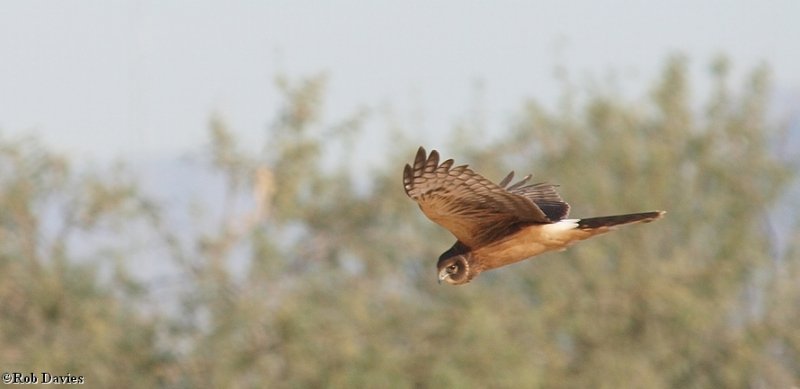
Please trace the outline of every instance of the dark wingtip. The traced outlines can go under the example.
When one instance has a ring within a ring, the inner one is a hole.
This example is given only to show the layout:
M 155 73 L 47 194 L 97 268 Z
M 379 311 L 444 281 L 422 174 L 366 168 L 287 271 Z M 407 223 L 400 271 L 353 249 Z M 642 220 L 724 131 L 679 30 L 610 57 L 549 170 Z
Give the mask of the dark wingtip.
M 438 162 L 440 157 L 438 151 L 434 149 L 435 150 L 431 150 L 430 154 L 428 157 L 429 162 L 431 160 L 435 161 L 437 166 L 438 166 Z
M 406 164 L 404 168 L 403 177 L 403 186 L 406 193 L 408 195 L 411 188 L 411 184 L 413 181 L 413 172 L 412 167 L 408 164 Z
M 502 179 L 498 185 L 498 186 L 502 188 L 506 188 L 507 185 L 513 180 L 514 174 L 515 174 L 513 170 L 508 173 L 508 174 L 503 180 Z
M 518 182 L 512 185 L 507 188 L 509 190 L 513 190 L 519 188 L 523 186 L 531 179 L 532 176 L 533 175 L 529 174 L 524 177 Z
M 416 154 L 415 159 L 415 164 L 417 164 L 426 160 L 427 153 L 424 147 L 420 146 Z

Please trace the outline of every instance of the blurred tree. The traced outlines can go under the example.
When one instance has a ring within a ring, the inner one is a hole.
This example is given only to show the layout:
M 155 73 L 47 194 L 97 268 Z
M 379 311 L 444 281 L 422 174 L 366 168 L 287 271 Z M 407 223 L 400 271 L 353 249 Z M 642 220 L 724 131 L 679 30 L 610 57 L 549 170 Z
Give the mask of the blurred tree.
M 237 235 L 236 244 L 248 249 L 250 268 L 241 280 L 213 275 L 226 270 L 211 266 L 190 296 L 209 313 L 198 316 L 190 376 L 220 385 L 257 386 L 265 380 L 274 386 L 382 386 L 705 387 L 786 386 L 797 382 L 797 339 L 785 320 L 791 305 L 764 303 L 797 292 L 792 283 L 774 273 L 770 236 L 763 229 L 766 212 L 794 176 L 787 164 L 771 155 L 768 143 L 774 133 L 764 116 L 768 83 L 765 69 L 756 70 L 738 97 L 729 92 L 726 60 L 720 59 L 711 67 L 716 87 L 703 115 L 691 113 L 685 59 L 670 59 L 649 103 L 630 104 L 600 93 L 590 96 L 581 112 L 575 112 L 576 103 L 565 103 L 565 112 L 549 112 L 529 102 L 510 137 L 493 145 L 455 145 L 478 162 L 472 165 L 498 179 L 508 166 L 542 172 L 558 180 L 577 217 L 662 208 L 670 211 L 666 220 L 586 243 L 564 254 L 553 254 L 486 275 L 484 279 L 463 288 L 440 288 L 433 283 L 433 263 L 452 238 L 423 217 L 400 189 L 400 168 L 413 154 L 414 146 L 400 147 L 391 155 L 393 169 L 376 172 L 370 194 L 357 195 L 345 164 L 324 167 L 322 156 L 334 140 L 359 133 L 359 121 L 348 135 L 333 133 L 318 122 L 323 82 L 318 77 L 294 85 L 281 81 L 287 102 L 273 128 L 265 158 L 240 157 L 249 164 L 217 164 L 232 177 L 251 177 L 239 197 L 259 185 L 256 171 L 268 172 L 271 185 L 262 219 Z M 231 136 L 220 122 L 212 124 L 213 155 L 242 155 L 228 150 Z M 233 241 L 227 229 L 237 218 L 233 217 L 210 242 Z M 236 245 L 227 245 L 222 257 L 230 258 Z
M 219 218 L 195 235 L 181 236 L 163 221 L 169 210 L 143 198 L 126 175 L 74 177 L 64 161 L 26 143 L 4 142 L 1 157 L 0 265 L 4 269 L 0 295 L 4 344 L 2 365 L 27 370 L 43 367 L 82 372 L 104 383 L 113 362 L 125 365 L 115 376 L 122 384 L 182 387 L 789 387 L 800 383 L 800 341 L 794 324 L 800 320 L 800 261 L 798 245 L 776 252 L 765 215 L 796 176 L 789 162 L 776 158 L 769 147 L 777 132 L 765 116 L 769 84 L 766 69 L 757 69 L 742 88 L 729 87 L 728 63 L 722 58 L 711 65 L 714 88 L 703 110 L 692 109 L 685 58 L 671 58 L 648 98 L 632 103 L 603 91 L 591 92 L 581 105 L 567 89 L 562 109 L 553 111 L 527 101 L 509 135 L 490 145 L 456 141 L 445 154 L 497 180 L 510 168 L 559 184 L 576 217 L 659 209 L 670 212 L 662 222 L 625 229 L 568 250 L 491 272 L 465 287 L 437 286 L 433 263 L 453 238 L 424 217 L 402 191 L 400 173 L 419 145 L 400 138 L 386 156 L 387 165 L 374 167 L 368 191 L 354 189 L 357 179 L 351 172 L 353 139 L 367 129 L 365 112 L 358 112 L 341 123 L 326 125 L 323 115 L 325 77 L 277 81 L 284 98 L 260 155 L 247 154 L 221 118 L 211 118 L 207 162 L 226 184 Z M 129 278 L 121 265 L 132 258 L 125 250 L 103 249 L 118 256 L 113 289 L 90 264 L 77 262 L 66 232 L 52 243 L 41 240 L 43 205 L 54 203 L 65 211 L 67 230 L 87 234 L 129 229 L 132 220 L 142 220 L 169 246 L 168 256 L 187 274 L 174 313 L 142 311 L 140 295 L 159 298 Z M 70 359 L 76 347 L 83 347 L 80 360 Z
M 83 375 L 86 383 L 95 386 L 150 387 L 162 382 L 172 362 L 170 354 L 157 349 L 157 317 L 141 314 L 136 305 L 142 292 L 121 265 L 112 262 L 109 269 L 109 258 L 129 256 L 128 247 L 119 247 L 125 242 L 103 243 L 107 234 L 121 233 L 138 219 L 147 223 L 149 218 L 136 216 L 150 213 L 150 207 L 123 172 L 117 171 L 112 175 L 75 175 L 64 158 L 49 152 L 33 139 L 12 140 L 0 137 L 0 345 L 0 364 L 5 372 L 35 373 L 41 381 L 41 373 Z M 101 267 L 110 270 L 111 277 L 101 281 Z
M 766 212 L 786 188 L 794 173 L 770 152 L 769 141 L 776 131 L 766 123 L 767 84 L 765 68 L 755 71 L 737 99 L 727 90 L 727 62 L 722 58 L 712 66 L 716 87 L 705 116 L 691 114 L 685 60 L 677 57 L 668 62 L 661 80 L 652 93 L 652 108 L 623 103 L 603 96 L 592 97 L 579 117 L 547 113 L 530 103 L 509 142 L 484 152 L 520 160 L 519 155 L 536 155 L 535 167 L 563 184 L 562 194 L 574 204 L 573 215 L 579 216 L 662 208 L 669 211 L 666 219 L 651 226 L 630 229 L 613 238 L 600 239 L 571 250 L 559 259 L 540 258 L 537 265 L 517 268 L 525 278 L 522 294 L 534 296 L 548 335 L 535 344 L 550 350 L 545 385 L 589 386 L 682 387 L 744 387 L 761 381 L 770 387 L 790 385 L 800 372 L 797 367 L 776 376 L 760 369 L 770 359 L 763 351 L 774 338 L 757 336 L 765 324 L 763 316 L 754 317 L 746 293 L 764 272 L 770 273 L 776 259 L 770 257 L 773 238 L 765 230 Z

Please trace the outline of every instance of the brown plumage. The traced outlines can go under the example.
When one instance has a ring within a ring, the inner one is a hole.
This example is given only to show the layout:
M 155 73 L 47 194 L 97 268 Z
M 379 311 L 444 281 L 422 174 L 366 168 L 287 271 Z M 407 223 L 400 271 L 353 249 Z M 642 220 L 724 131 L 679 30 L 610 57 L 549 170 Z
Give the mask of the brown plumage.
M 582 219 L 566 219 L 570 206 L 560 198 L 553 185 L 544 183 L 528 184 L 530 174 L 511 186 L 514 172 L 510 172 L 499 184 L 495 184 L 473 171 L 465 165 L 454 167 L 452 158 L 439 164 L 439 154 L 435 149 L 428 156 L 421 146 L 416 155 L 413 166 L 406 164 L 403 176 L 404 189 L 409 197 L 416 201 L 427 217 L 450 231 L 457 239 L 454 245 L 440 256 L 437 266 L 439 280 L 455 285 L 465 284 L 482 272 L 517 262 L 545 252 L 564 249 L 574 242 L 607 232 L 621 225 L 650 222 L 663 216 L 665 211 L 657 211 Z

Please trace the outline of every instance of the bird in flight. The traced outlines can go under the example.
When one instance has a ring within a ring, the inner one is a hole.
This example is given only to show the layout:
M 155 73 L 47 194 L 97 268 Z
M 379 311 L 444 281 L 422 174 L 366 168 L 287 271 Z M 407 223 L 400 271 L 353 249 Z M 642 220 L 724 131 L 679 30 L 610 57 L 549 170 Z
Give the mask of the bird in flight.
M 556 185 L 544 183 L 528 184 L 530 175 L 511 185 L 515 172 L 510 172 L 498 185 L 471 170 L 467 165 L 453 167 L 454 161 L 450 159 L 440 163 L 439 153 L 434 149 L 428 156 L 424 148 L 420 146 L 412 166 L 408 164 L 404 168 L 403 183 L 406 194 L 417 203 L 427 217 L 451 232 L 457 239 L 454 245 L 440 256 L 437 264 L 438 280 L 457 285 L 468 283 L 482 272 L 518 262 L 542 253 L 564 249 L 575 242 L 608 232 L 619 226 L 637 223 L 646 223 L 661 218 L 666 212 L 658 211 L 579 219 L 566 219 L 570 207 L 555 190 Z

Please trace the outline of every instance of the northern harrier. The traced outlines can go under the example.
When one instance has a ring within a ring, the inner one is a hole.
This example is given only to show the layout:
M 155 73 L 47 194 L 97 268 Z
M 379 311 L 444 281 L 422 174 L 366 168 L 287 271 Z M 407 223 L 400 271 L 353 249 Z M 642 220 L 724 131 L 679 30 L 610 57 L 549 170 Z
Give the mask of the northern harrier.
M 452 158 L 439 164 L 439 154 L 435 149 L 428 156 L 421 146 L 416 155 L 413 166 L 406 164 L 403 176 L 404 189 L 409 197 L 416 201 L 426 216 L 452 233 L 457 239 L 454 245 L 440 256 L 437 266 L 439 280 L 455 285 L 468 283 L 482 272 L 517 262 L 536 255 L 555 250 L 563 250 L 574 242 L 611 231 L 618 226 L 656 220 L 664 215 L 665 211 L 657 211 L 581 219 L 565 219 L 570 207 L 555 190 L 556 185 L 544 183 L 528 184 L 529 176 L 510 186 L 515 172 L 510 172 L 499 184 L 495 184 L 470 169 L 465 165 L 454 167 Z

